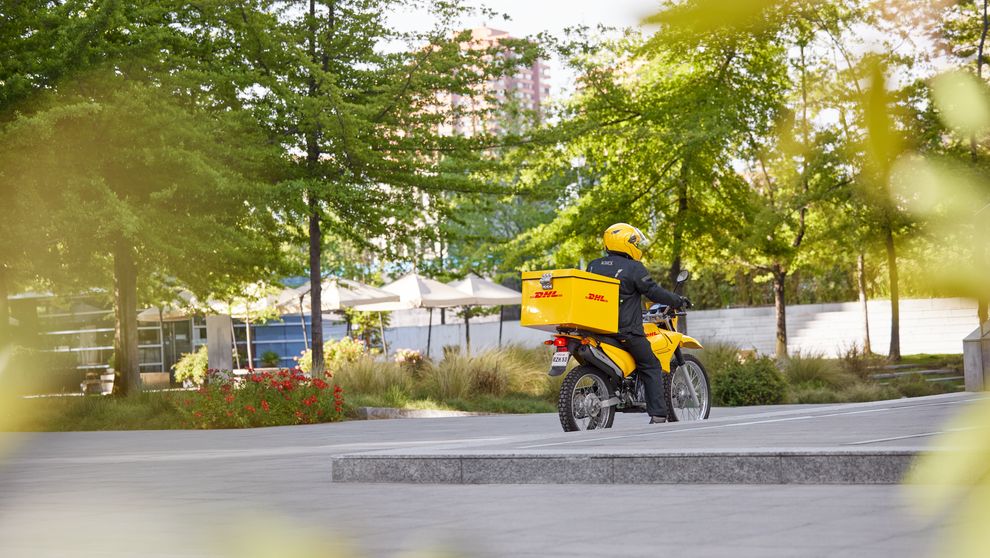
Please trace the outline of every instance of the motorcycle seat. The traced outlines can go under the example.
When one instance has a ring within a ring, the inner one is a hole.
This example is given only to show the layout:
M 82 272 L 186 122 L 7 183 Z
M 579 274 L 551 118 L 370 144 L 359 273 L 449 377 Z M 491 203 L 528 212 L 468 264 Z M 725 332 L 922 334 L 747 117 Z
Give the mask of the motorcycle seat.
M 610 345 L 619 348 L 624 349 L 623 345 L 617 340 L 609 336 L 597 336 L 596 338 L 600 343 Z

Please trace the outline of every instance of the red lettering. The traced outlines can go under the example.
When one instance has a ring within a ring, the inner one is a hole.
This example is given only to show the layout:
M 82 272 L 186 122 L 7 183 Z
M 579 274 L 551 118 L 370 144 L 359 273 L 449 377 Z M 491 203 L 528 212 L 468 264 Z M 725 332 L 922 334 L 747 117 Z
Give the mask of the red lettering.
M 604 295 L 592 293 L 589 293 L 586 297 L 587 301 L 588 300 L 603 302 L 608 302 Z
M 551 298 L 561 297 L 562 296 L 558 291 L 554 290 L 548 291 L 537 291 L 530 297 L 534 299 Z

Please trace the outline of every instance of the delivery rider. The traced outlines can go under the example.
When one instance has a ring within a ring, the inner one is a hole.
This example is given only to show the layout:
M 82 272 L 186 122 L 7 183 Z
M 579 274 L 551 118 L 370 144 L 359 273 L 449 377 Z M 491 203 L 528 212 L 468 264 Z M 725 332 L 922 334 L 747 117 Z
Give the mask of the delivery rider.
M 625 223 L 618 223 L 607 228 L 604 234 L 604 245 L 607 255 L 591 262 L 586 271 L 619 279 L 619 299 L 618 332 L 612 335 L 635 360 L 637 372 L 641 375 L 645 388 L 647 411 L 651 417 L 651 423 L 661 423 L 666 421 L 668 410 L 663 394 L 662 369 L 643 331 L 641 297 L 645 296 L 653 302 L 667 305 L 677 309 L 690 307 L 690 300 L 660 287 L 651 277 L 641 261 L 642 251 L 649 241 L 639 229 Z

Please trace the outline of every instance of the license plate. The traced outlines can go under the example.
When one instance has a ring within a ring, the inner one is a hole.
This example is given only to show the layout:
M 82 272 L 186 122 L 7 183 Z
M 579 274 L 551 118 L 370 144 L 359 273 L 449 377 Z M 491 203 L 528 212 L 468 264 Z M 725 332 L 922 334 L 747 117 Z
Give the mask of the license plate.
M 553 376 L 557 376 L 561 374 L 565 371 L 570 358 L 570 353 L 567 351 L 560 351 L 553 354 L 549 375 Z

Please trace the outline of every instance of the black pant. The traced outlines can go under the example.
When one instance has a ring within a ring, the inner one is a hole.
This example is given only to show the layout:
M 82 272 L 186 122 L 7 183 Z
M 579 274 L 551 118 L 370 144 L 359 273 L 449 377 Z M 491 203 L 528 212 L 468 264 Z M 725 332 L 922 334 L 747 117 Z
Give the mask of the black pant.
M 635 359 L 637 370 L 644 384 L 648 415 L 652 417 L 667 417 L 667 405 L 663 394 L 662 371 L 659 361 L 653 352 L 650 344 L 646 336 L 635 334 L 624 334 L 620 333 L 613 336 Z

